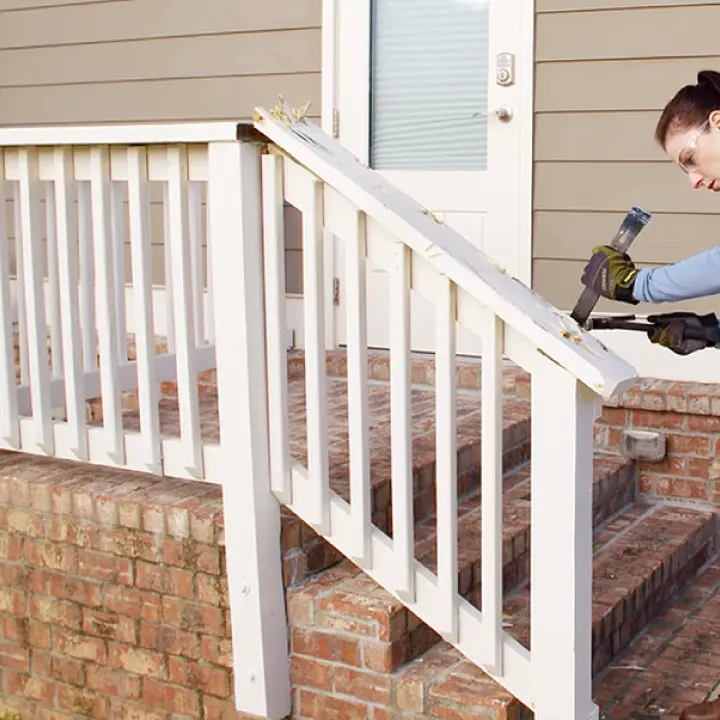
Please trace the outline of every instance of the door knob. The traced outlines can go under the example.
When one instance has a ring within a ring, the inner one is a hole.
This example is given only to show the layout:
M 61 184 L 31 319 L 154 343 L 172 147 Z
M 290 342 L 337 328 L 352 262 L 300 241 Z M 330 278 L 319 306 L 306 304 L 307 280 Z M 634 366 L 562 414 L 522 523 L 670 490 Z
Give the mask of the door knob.
M 495 111 L 495 114 L 500 121 L 504 123 L 510 122 L 513 118 L 514 114 L 511 108 L 506 106 L 502 106 Z

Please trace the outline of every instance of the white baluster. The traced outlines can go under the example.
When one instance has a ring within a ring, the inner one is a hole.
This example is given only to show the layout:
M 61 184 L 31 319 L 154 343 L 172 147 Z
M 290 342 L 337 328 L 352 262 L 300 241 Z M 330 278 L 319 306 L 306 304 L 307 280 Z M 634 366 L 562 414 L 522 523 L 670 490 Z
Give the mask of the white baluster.
M 307 208 L 303 208 L 303 260 L 305 343 L 308 465 L 309 477 L 316 493 L 311 524 L 319 534 L 327 534 L 329 530 L 329 508 L 330 494 L 328 456 L 326 355 L 325 350 L 325 307 L 323 261 L 323 192 L 322 183 L 313 181 Z
M 128 361 L 126 312 L 125 303 L 125 286 L 126 282 L 125 263 L 125 242 L 126 234 L 125 230 L 124 183 L 118 182 L 111 182 L 111 219 L 114 277 L 114 287 L 115 293 L 114 300 L 116 319 L 118 358 L 121 365 Z
M 162 189 L 163 195 L 164 235 L 163 249 L 164 255 L 164 281 L 165 315 L 167 343 L 167 349 L 168 353 L 175 353 L 175 315 L 173 305 L 173 280 L 171 264 L 170 235 L 169 187 L 167 183 L 163 183 Z
M 268 385 L 268 400 L 270 427 L 269 441 L 270 447 L 271 486 L 277 498 L 286 505 L 292 502 L 292 489 L 290 473 L 289 410 L 288 405 L 285 295 L 284 229 L 282 157 L 277 155 L 265 155 L 262 160 L 263 238 L 266 317 Z
M 48 300 L 47 304 L 49 315 L 52 378 L 61 378 L 63 373 L 63 350 L 61 332 L 60 307 L 60 295 L 58 277 L 58 253 L 56 227 L 56 207 L 52 184 L 48 182 L 45 186 L 45 206 L 47 259 L 48 275 L 47 290 Z
M 23 242 L 20 193 L 20 185 L 19 181 L 14 184 L 13 200 L 16 272 L 16 282 L 17 312 L 20 372 L 21 383 L 26 386 L 30 381 L 29 377 L 28 342 L 28 330 L 25 295 L 25 279 L 23 253 Z
M 65 456 L 80 460 L 88 460 L 87 437 L 83 375 L 83 348 L 80 326 L 80 315 L 78 291 L 78 249 L 76 241 L 76 229 L 73 187 L 73 161 L 71 151 L 68 147 L 59 147 L 54 150 L 54 205 L 56 212 L 56 225 L 60 319 L 62 328 L 64 373 L 67 414 L 66 426 L 68 435 L 61 452 Z
M 206 250 L 206 258 L 207 268 L 206 272 L 208 280 L 207 284 L 207 288 L 205 296 L 205 306 L 206 336 L 207 342 L 211 345 L 215 343 L 214 318 L 214 292 L 212 283 L 209 280 L 212 276 L 213 269 L 212 262 L 212 251 L 209 243 L 207 243 Z M 209 217 L 206 226 L 209 227 Z M 207 217 L 207 209 L 206 211 L 206 219 Z
M 99 458 L 105 458 L 115 464 L 124 464 L 123 424 L 119 382 L 117 318 L 115 314 L 114 290 L 113 247 L 111 231 L 111 213 L 109 155 L 107 148 L 98 146 L 90 150 L 91 196 L 96 283 L 95 299 L 97 310 L 96 318 L 100 351 L 100 369 L 102 393 L 103 430 L 101 435 L 91 428 L 91 456 L 95 455 L 92 443 L 95 435 L 102 438 L 102 447 L 97 449 Z
M 292 709 L 280 538 L 280 506 L 271 493 L 268 456 L 267 375 L 262 351 L 266 341 L 263 316 L 263 269 L 261 253 L 262 222 L 260 165 L 262 149 L 258 143 L 210 143 L 208 198 L 210 221 L 209 239 L 214 261 L 210 284 L 214 287 L 220 431 L 220 449 L 215 470 L 222 479 L 229 596 L 232 627 L 232 656 L 238 671 L 234 673 L 236 706 L 243 712 L 275 720 L 287 717 Z
M 84 368 L 86 372 L 93 372 L 97 367 L 97 333 L 95 303 L 95 287 L 94 246 L 92 220 L 92 208 L 90 182 L 77 182 L 78 206 L 78 231 L 80 262 L 80 324 L 82 329 Z
M 493 313 L 487 310 L 484 314 L 484 331 L 482 337 L 481 395 L 482 401 L 482 438 L 481 477 L 482 531 L 482 599 L 483 626 L 487 634 L 484 644 L 488 651 L 488 666 L 501 675 L 503 664 L 502 652 L 503 588 L 503 387 L 502 371 L 503 351 L 503 322 Z
M 183 471 L 191 477 L 203 478 L 203 460 L 196 364 L 191 265 L 189 235 L 187 151 L 184 147 L 173 146 L 168 149 L 168 192 L 169 248 L 172 294 L 167 294 L 167 302 L 175 320 L 174 327 L 176 355 L 177 386 L 180 420 L 180 441 L 166 441 L 167 455 L 172 447 L 172 453 L 179 453 L 179 458 L 167 457 L 167 463 L 176 466 L 180 465 Z
M 161 460 L 159 410 L 159 392 L 156 368 L 156 352 L 152 297 L 150 211 L 147 172 L 147 150 L 142 147 L 130 147 L 128 151 L 128 188 L 129 218 L 133 287 L 133 301 L 135 320 L 136 355 L 139 399 L 140 433 L 139 443 L 130 435 L 126 441 L 129 466 L 139 469 L 143 468 L 154 473 L 161 473 Z
M 400 241 L 395 244 L 390 275 L 390 340 L 391 412 L 392 533 L 397 566 L 396 593 L 403 600 L 414 602 L 415 595 L 413 562 L 414 558 L 414 534 L 412 446 L 412 431 L 410 365 L 410 249 Z
M 18 405 L 17 400 L 17 382 L 15 370 L 14 345 L 10 280 L 9 244 L 6 232 L 6 203 L 5 162 L 4 153 L 0 149 L 0 446 L 4 449 L 19 449 Z
M 592 701 L 591 672 L 592 600 L 592 525 L 593 422 L 601 410 L 596 394 L 550 359 L 539 358 L 531 383 L 532 418 L 531 501 L 531 652 L 535 699 L 535 717 L 539 720 L 586 720 L 594 716 L 597 710 Z
M 350 496 L 355 550 L 351 559 L 362 567 L 367 567 L 371 562 L 371 533 L 372 529 L 371 502 L 371 479 L 369 431 L 367 326 L 366 277 L 366 215 L 358 211 L 356 215 L 355 233 L 346 239 L 346 278 L 348 405 L 349 461 L 350 475 Z
M 202 202 L 201 183 L 191 182 L 188 186 L 189 220 L 189 232 L 191 267 L 193 313 L 195 333 L 195 347 L 199 347 L 205 343 L 203 289 L 203 253 Z
M 457 438 L 456 321 L 456 296 L 454 284 L 443 275 L 437 280 L 436 321 L 436 433 L 437 551 L 437 576 L 443 604 L 440 614 L 443 626 L 439 629 L 447 640 L 456 642 L 458 630 L 458 585 Z
M 23 268 L 25 291 L 25 303 L 28 326 L 29 376 L 31 386 L 34 442 L 23 435 L 22 440 L 23 448 L 35 446 L 38 451 L 49 455 L 53 454 L 54 448 L 51 408 L 50 379 L 48 356 L 46 316 L 44 302 L 43 250 L 40 217 L 40 183 L 37 150 L 33 148 L 21 148 L 19 152 L 20 188 L 20 207 L 22 234 Z

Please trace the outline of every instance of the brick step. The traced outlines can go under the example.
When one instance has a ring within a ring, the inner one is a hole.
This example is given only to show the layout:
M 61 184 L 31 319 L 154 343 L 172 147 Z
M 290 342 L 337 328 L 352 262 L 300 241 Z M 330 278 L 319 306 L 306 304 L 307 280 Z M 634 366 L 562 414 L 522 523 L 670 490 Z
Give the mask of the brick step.
M 661 717 L 667 720 L 676 720 L 683 709 L 689 705 L 715 698 L 720 690 L 720 634 L 717 629 L 717 622 L 720 615 L 720 560 L 715 558 L 702 569 L 689 587 L 676 597 L 667 609 L 648 625 L 644 632 L 597 677 L 594 687 L 594 697 L 605 717 L 611 720 L 622 720 L 635 717 Z
M 456 375 L 458 388 L 465 390 L 481 390 L 481 359 L 469 356 L 458 356 L 456 365 L 457 369 Z M 435 368 L 434 353 L 412 353 L 411 358 L 411 380 L 415 385 L 435 387 Z M 506 359 L 503 366 L 503 385 L 505 394 L 515 394 L 527 397 L 529 393 L 530 375 L 522 368 Z M 370 350 L 368 354 L 368 379 L 386 383 L 390 378 L 390 353 L 382 350 Z M 326 368 L 329 377 L 347 377 L 347 354 L 345 350 L 335 350 L 326 352 Z M 304 377 L 305 367 L 304 350 L 294 349 L 288 355 L 288 378 Z
M 346 562 L 288 594 L 292 639 L 293 680 L 299 703 L 319 702 L 326 693 L 342 691 L 349 706 L 342 710 L 353 717 L 355 703 L 377 703 L 374 717 L 397 718 L 392 713 L 407 711 L 412 719 L 417 713 L 444 718 L 517 718 L 521 708 L 513 698 L 483 674 L 462 662 L 462 658 L 397 600 L 351 564 Z M 595 530 L 593 630 L 594 672 L 601 670 L 687 581 L 709 557 L 713 543 L 714 517 L 710 512 L 636 503 Z M 524 587 L 507 596 L 505 609 L 511 633 L 528 645 L 528 590 Z M 414 692 L 415 701 L 407 699 Z
M 391 479 L 390 393 L 388 384 L 372 384 L 369 389 L 372 509 L 372 522 L 387 534 L 392 532 Z M 413 440 L 414 515 L 416 523 L 421 523 L 434 515 L 436 501 L 435 478 L 435 392 L 427 389 L 413 389 L 411 397 Z M 285 572 L 286 584 L 293 585 L 303 581 L 307 576 L 331 566 L 339 560 L 339 555 L 301 521 L 286 510 L 283 515 L 283 547 L 287 554 Z M 461 498 L 478 489 L 482 432 L 482 413 L 480 398 L 459 392 L 457 398 L 458 494 Z M 349 463 L 347 383 L 344 379 L 328 378 L 329 458 L 331 485 L 334 492 L 349 501 Z M 527 462 L 530 451 L 530 411 L 528 402 L 522 398 L 505 397 L 503 411 L 503 469 L 509 471 Z M 307 463 L 305 384 L 302 377 L 289 380 L 288 387 L 292 421 L 290 427 L 292 456 L 303 465 Z
M 530 463 L 505 474 L 504 480 L 503 554 L 504 564 L 504 587 L 506 592 L 515 588 L 528 578 L 530 563 Z M 593 495 L 595 524 L 601 523 L 633 500 L 635 489 L 634 466 L 622 457 L 596 453 L 594 460 Z M 481 498 L 476 494 L 459 502 L 458 523 L 459 591 L 471 602 L 479 606 L 481 573 L 480 564 L 481 532 Z M 390 605 L 373 607 L 370 618 L 377 619 L 377 612 L 400 613 L 401 619 L 385 621 L 395 628 L 402 627 L 404 632 L 391 638 L 394 669 L 431 647 L 440 638 L 429 627 L 415 620 L 410 612 L 381 590 Z M 435 573 L 436 550 L 435 517 L 418 524 L 416 531 L 415 557 Z M 331 588 L 342 598 L 364 593 L 365 581 L 372 583 L 363 573 L 355 578 L 362 585 L 359 591 L 355 585 Z M 328 562 L 338 563 L 342 557 L 332 549 L 324 559 Z M 353 613 L 359 620 L 363 619 L 362 603 Z M 325 587 L 326 579 L 323 574 L 317 579 L 321 587 Z M 302 587 L 301 592 L 318 586 L 311 583 Z

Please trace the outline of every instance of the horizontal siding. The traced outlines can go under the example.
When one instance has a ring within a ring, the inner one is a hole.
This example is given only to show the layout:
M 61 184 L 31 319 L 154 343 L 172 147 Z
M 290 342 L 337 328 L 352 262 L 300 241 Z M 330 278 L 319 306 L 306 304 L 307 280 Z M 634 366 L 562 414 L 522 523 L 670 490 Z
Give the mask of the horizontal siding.
M 720 25 L 720 3 L 711 5 L 685 6 L 638 10 L 637 8 L 595 12 L 579 12 L 540 14 L 537 19 L 537 36 L 536 59 L 542 62 L 553 61 L 663 58 L 673 57 L 682 58 L 710 56 L 718 53 L 718 29 Z M 679 32 L 678 28 L 692 28 L 692 32 Z
M 0 48 L 42 47 L 56 45 L 123 41 L 129 39 L 147 39 L 165 37 L 209 35 L 244 32 L 273 31 L 321 26 L 321 0 L 263 0 L 257 3 L 246 0 L 117 0 L 113 2 L 99 2 L 58 5 L 54 3 L 34 10 L 0 13 Z
M 105 82 L 216 77 L 237 77 L 315 73 L 321 65 L 320 49 L 321 45 L 320 29 L 287 30 L 280 34 L 269 32 L 139 40 L 83 45 L 67 45 L 51 47 L 0 51 L 0 86 L 7 88 L 25 86 Z
M 311 101 L 310 116 L 317 119 L 321 112 L 321 0 L 264 0 L 260 3 L 219 0 L 116 0 L 9 10 L 6 3 L 0 13 L 0 125 L 221 120 L 247 120 L 256 106 L 272 107 L 282 94 L 293 107 Z
M 603 10 L 623 8 L 645 8 L 685 6 L 708 5 L 714 4 L 708 0 L 590 0 L 536 0 L 536 10 L 540 13 L 582 11 Z
M 720 4 L 705 2 L 646 0 L 537 0 L 533 255 L 533 288 L 563 309 L 572 309 L 581 291 L 580 276 L 593 246 L 609 242 L 631 205 L 641 205 L 655 215 L 630 252 L 640 267 L 673 263 L 720 243 L 720 197 L 706 191 L 692 191 L 685 175 L 669 161 L 652 137 L 661 109 L 682 85 L 694 82 L 698 69 L 720 67 L 720 51 L 716 40 L 720 19 Z M 663 310 L 718 311 L 720 301 L 713 297 L 662 306 Z M 628 312 L 628 305 L 601 301 L 597 311 Z M 632 310 L 641 313 L 660 311 L 656 305 L 641 305 Z

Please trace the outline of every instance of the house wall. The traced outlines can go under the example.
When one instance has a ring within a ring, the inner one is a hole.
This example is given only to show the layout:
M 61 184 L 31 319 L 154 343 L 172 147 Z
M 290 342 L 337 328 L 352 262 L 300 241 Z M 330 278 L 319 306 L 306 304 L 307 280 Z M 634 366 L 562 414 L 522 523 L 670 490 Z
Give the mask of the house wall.
M 720 5 L 690 0 L 537 0 L 536 46 L 533 283 L 538 292 L 563 309 L 572 308 L 582 288 L 578 279 L 594 245 L 609 242 L 630 206 L 639 204 L 655 214 L 632 250 L 632 257 L 643 267 L 673 262 L 713 246 L 720 235 L 720 205 L 716 195 L 691 190 L 686 175 L 669 163 L 653 138 L 655 124 L 664 105 L 683 84 L 694 83 L 697 70 L 720 67 L 716 28 L 720 27 Z M 671 309 L 720 310 L 716 297 L 673 305 Z M 597 309 L 627 312 L 627 305 L 601 302 Z M 643 304 L 636 310 L 641 313 L 652 309 Z

